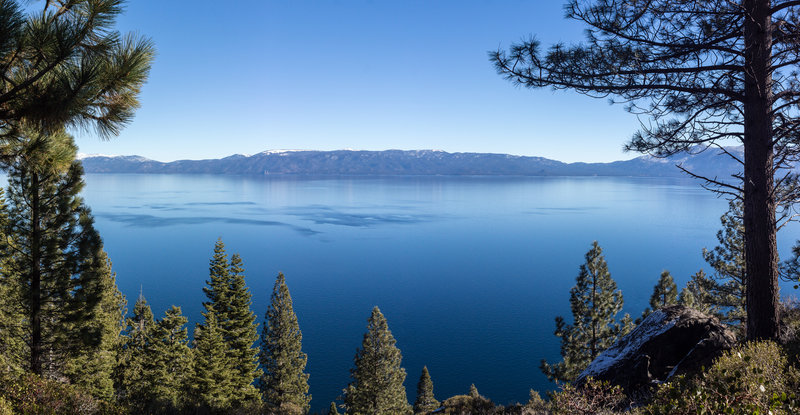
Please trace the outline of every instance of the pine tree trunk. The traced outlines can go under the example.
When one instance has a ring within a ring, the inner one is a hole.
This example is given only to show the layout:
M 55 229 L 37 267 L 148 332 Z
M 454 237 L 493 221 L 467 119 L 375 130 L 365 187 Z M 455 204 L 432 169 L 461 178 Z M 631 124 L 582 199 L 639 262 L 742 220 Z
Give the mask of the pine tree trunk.
M 31 265 L 30 318 L 31 332 L 30 357 L 31 369 L 33 373 L 41 375 L 43 371 L 42 362 L 42 348 L 41 311 L 42 302 L 41 298 L 40 239 L 41 239 L 40 216 L 39 179 L 37 173 L 31 173 L 31 187 L 30 191 L 32 191 L 31 208 L 32 233 L 30 242 L 31 246 Z
M 775 210 L 772 117 L 771 113 L 773 96 L 770 64 L 772 43 L 770 5 L 770 0 L 744 0 L 745 16 L 744 30 L 745 48 L 745 62 L 744 147 L 745 155 L 744 178 L 744 225 L 745 253 L 747 284 L 746 289 L 747 339 L 775 339 L 778 334 L 778 267 Z

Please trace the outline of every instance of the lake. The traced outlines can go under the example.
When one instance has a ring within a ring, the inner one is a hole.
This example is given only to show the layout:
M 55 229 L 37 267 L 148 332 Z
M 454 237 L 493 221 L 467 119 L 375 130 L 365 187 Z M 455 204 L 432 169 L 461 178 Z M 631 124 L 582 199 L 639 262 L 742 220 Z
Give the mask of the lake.
M 538 370 L 541 359 L 559 360 L 559 341 L 553 334 L 555 316 L 569 316 L 569 291 L 593 240 L 600 241 L 612 275 L 624 293 L 626 311 L 637 317 L 645 307 L 662 269 L 670 270 L 680 287 L 700 268 L 708 269 L 701 256 L 701 248 L 715 246 L 719 220 L 728 204 L 689 179 L 582 177 L 394 177 L 332 178 L 89 174 L 84 196 L 94 213 L 121 288 L 131 307 L 141 289 L 158 317 L 172 304 L 181 306 L 192 327 L 199 321 L 213 243 L 221 236 L 229 253 L 241 253 L 258 321 L 262 321 L 277 272 L 285 273 L 303 335 L 303 347 L 308 357 L 313 410 L 324 410 L 345 386 L 372 307 L 380 306 L 403 354 L 409 399 L 412 403 L 423 364 L 429 367 L 437 399 L 468 392 L 470 384 L 497 403 L 526 402 L 530 388 L 543 391 L 554 388 Z M 800 227 L 789 226 L 779 234 L 779 250 L 784 258 L 800 234 Z M 784 284 L 784 295 L 792 294 L 790 284 Z

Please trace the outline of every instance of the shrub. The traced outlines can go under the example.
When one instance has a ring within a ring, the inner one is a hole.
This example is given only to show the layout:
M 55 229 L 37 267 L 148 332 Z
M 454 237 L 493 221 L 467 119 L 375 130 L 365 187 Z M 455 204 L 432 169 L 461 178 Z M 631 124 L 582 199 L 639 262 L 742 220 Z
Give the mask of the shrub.
M 594 380 L 589 378 L 579 387 L 569 384 L 562 385 L 561 390 L 550 395 L 550 413 L 554 415 L 600 415 L 613 414 L 627 407 L 629 403 L 621 387 L 612 385 L 607 382 Z
M 122 409 L 106 402 L 95 399 L 87 393 L 74 386 L 28 373 L 19 375 L 8 373 L 0 373 L 0 415 L 10 414 L 29 415 L 108 415 L 125 413 Z
M 794 414 L 799 408 L 796 394 L 800 380 L 797 370 L 790 365 L 780 346 L 773 342 L 766 341 L 743 344 L 725 353 L 716 360 L 710 369 L 690 378 L 681 376 L 659 388 L 656 392 L 652 402 L 641 411 L 649 415 L 674 414 L 728 414 L 751 413 Z

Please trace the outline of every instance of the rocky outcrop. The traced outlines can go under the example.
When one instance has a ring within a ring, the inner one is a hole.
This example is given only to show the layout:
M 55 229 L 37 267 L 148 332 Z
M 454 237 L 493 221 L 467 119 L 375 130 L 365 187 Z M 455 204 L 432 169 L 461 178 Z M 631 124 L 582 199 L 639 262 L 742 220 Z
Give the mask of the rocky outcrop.
M 588 376 L 598 380 L 605 380 L 622 387 L 630 393 L 652 384 L 662 382 L 676 375 L 697 369 L 702 366 L 709 367 L 714 358 L 735 345 L 735 337 L 729 329 L 715 318 L 690 308 L 679 306 L 671 306 L 652 313 L 631 332 L 597 357 L 579 376 L 577 381 L 580 385 Z

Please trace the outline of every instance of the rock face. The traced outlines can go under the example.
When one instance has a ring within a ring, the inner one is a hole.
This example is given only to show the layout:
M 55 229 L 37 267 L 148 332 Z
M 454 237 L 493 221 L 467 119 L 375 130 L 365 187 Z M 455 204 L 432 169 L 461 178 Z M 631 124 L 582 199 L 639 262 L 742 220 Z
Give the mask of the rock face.
M 601 354 L 581 373 L 576 381 L 579 385 L 588 377 L 600 380 L 605 380 L 622 387 L 630 393 L 648 385 L 666 380 L 675 375 L 696 369 L 702 366 L 709 367 L 713 359 L 735 345 L 735 335 L 715 318 L 695 310 L 680 306 L 672 306 L 653 312 L 630 333 L 622 338 Z

